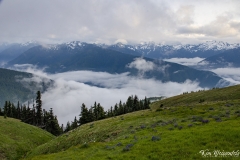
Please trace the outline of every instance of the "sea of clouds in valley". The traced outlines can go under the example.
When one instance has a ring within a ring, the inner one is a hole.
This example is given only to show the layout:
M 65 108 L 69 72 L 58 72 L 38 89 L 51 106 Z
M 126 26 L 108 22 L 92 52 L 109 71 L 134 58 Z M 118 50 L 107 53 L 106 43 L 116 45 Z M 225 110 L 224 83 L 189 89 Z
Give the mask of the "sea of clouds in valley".
M 82 103 L 86 104 L 87 108 L 93 105 L 95 101 L 103 106 L 106 110 L 113 106 L 120 101 L 125 102 L 129 96 L 133 95 L 137 95 L 140 99 L 144 99 L 146 95 L 146 97 L 164 96 L 168 97 L 176 95 L 188 91 L 196 91 L 204 88 L 199 87 L 197 82 L 194 82 L 187 80 L 183 83 L 169 82 L 163 83 L 154 79 L 144 79 L 140 77 L 131 77 L 128 73 L 116 74 L 111 74 L 104 72 L 82 71 L 75 71 L 53 74 L 48 74 L 32 65 L 16 65 L 17 69 L 23 71 L 35 74 L 34 80 L 39 82 L 38 78 L 42 77 L 46 79 L 51 79 L 55 81 L 54 85 L 42 94 L 43 108 L 47 110 L 53 108 L 54 112 L 58 117 L 59 123 L 65 125 L 67 121 L 70 121 L 74 119 L 74 116 L 79 116 Z M 93 85 L 89 85 L 90 82 Z
M 169 97 L 186 92 L 202 90 L 203 88 L 199 87 L 197 82 L 187 80 L 183 83 L 169 82 L 164 83 L 158 80 L 152 79 L 143 79 L 144 72 L 155 69 L 157 67 L 153 63 L 137 57 L 133 62 L 128 65 L 127 67 L 135 68 L 139 70 L 139 77 L 130 77 L 128 72 L 120 74 L 112 74 L 105 72 L 81 71 L 72 71 L 54 74 L 49 74 L 44 72 L 44 68 L 40 69 L 35 66 L 29 64 L 19 65 L 15 65 L 15 69 L 31 73 L 35 75 L 31 80 L 38 82 L 52 80 L 54 80 L 54 85 L 42 94 L 43 108 L 47 110 L 53 108 L 54 112 L 58 117 L 59 123 L 65 125 L 67 121 L 72 121 L 75 116 L 79 119 L 80 109 L 83 102 L 87 107 L 91 107 L 95 101 L 103 106 L 106 110 L 120 101 L 125 102 L 130 95 L 137 95 L 140 99 L 144 99 L 145 97 L 158 97 L 162 96 Z M 219 68 L 211 70 L 220 76 L 234 84 L 240 84 L 240 68 Z M 195 58 L 173 58 L 168 61 L 191 66 L 196 65 L 202 58 L 197 57 Z M 167 66 L 162 66 L 162 68 L 157 68 L 163 72 Z M 24 81 L 29 81 L 29 79 L 24 79 Z

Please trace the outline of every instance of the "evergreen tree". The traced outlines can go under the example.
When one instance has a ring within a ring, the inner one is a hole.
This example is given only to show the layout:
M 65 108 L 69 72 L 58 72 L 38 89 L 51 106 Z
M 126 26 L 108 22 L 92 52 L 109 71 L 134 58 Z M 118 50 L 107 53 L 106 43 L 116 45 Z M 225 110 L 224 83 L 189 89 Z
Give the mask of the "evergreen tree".
M 42 125 L 42 104 L 41 95 L 40 91 L 37 91 L 36 104 L 36 124 L 38 125 Z
M 138 111 L 139 109 L 139 101 L 137 96 L 135 94 L 133 101 L 133 111 Z
M 127 109 L 127 113 L 130 112 L 134 111 L 133 110 L 133 96 L 129 96 L 126 103 Z
M 59 127 L 58 121 L 56 116 L 54 116 L 53 111 L 53 110 L 51 107 L 49 113 L 47 117 L 48 117 L 46 125 L 46 130 L 54 135 L 56 135 L 56 136 L 61 134 L 62 133 L 61 130 L 60 125 Z
M 140 100 L 139 104 L 140 110 L 143 110 L 144 109 L 144 105 L 142 100 Z
M 17 119 L 21 119 L 21 111 L 19 101 L 18 102 L 16 112 L 16 117 Z
M 118 114 L 118 105 L 116 104 L 115 104 L 114 109 L 113 113 L 114 111 L 114 116 L 117 116 Z
M 66 132 L 67 132 L 71 130 L 71 126 L 69 121 L 68 120 L 66 127 L 67 128 L 63 131 Z
M 114 116 L 113 115 L 113 107 L 111 105 L 110 112 L 110 117 Z
M 6 118 L 8 113 L 8 101 L 5 101 L 4 110 L 4 118 Z
M 98 120 L 98 114 L 99 116 L 96 100 L 93 107 L 94 120 Z
M 76 118 L 76 115 L 74 119 L 74 120 L 71 125 L 71 129 L 74 129 L 78 127 L 78 122 Z
M 144 103 L 144 109 L 150 109 L 150 105 L 149 107 L 150 102 L 145 96 Z
M 89 111 L 88 112 L 88 120 L 89 122 L 93 122 L 95 120 L 95 116 L 93 111 L 93 107 L 90 107 Z
M 81 107 L 81 112 L 79 116 L 80 117 L 79 120 L 80 125 L 87 123 L 89 121 L 88 116 L 88 110 L 85 105 L 84 102 Z
M 124 114 L 124 110 L 121 100 L 120 101 L 118 107 L 119 105 L 119 115 Z
M 0 107 L 0 116 L 3 116 L 4 114 L 4 113 Z
M 97 106 L 98 114 L 98 120 L 103 119 L 105 118 L 105 114 L 104 109 L 100 104 L 99 102 Z

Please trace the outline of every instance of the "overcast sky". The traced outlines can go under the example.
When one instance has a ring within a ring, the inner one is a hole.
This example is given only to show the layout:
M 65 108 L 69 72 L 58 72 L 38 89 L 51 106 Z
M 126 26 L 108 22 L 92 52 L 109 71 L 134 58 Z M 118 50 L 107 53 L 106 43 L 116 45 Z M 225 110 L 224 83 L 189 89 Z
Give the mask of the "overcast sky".
M 114 43 L 119 42 L 138 43 L 144 41 L 149 41 L 171 43 L 179 42 L 183 43 L 195 43 L 204 42 L 208 40 L 215 40 L 233 43 L 238 43 L 240 39 L 240 0 L 203 0 L 199 1 L 193 0 L 122 0 L 119 1 L 115 0 L 0 0 L 0 42 L 24 42 L 32 40 L 48 43 L 57 43 L 75 40 L 85 41 L 91 43 Z

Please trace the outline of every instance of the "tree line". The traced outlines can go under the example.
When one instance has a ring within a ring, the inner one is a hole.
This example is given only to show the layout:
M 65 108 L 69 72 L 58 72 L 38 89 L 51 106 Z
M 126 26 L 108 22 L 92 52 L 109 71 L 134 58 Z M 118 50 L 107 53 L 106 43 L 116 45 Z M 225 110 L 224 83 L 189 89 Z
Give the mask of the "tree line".
M 36 101 L 35 99 L 36 107 L 34 103 L 33 104 L 32 108 L 30 108 L 29 103 L 28 103 L 27 107 L 25 104 L 20 106 L 19 101 L 17 104 L 17 106 L 16 106 L 12 103 L 9 101 L 5 101 L 5 106 L 4 104 L 3 111 L 0 107 L 0 116 L 4 116 L 4 118 L 10 117 L 13 118 L 19 119 L 23 122 L 33 125 L 46 130 L 54 135 L 60 135 L 63 131 L 62 127 L 61 129 L 58 123 L 57 117 L 58 116 L 54 115 L 53 110 L 51 107 L 49 111 L 42 109 L 42 105 L 41 94 L 39 90 L 36 94 Z
M 44 129 L 52 134 L 57 136 L 63 133 L 63 132 L 67 132 L 80 126 L 87 123 L 103 119 L 120 115 L 140 110 L 149 109 L 150 102 L 145 96 L 145 100 L 139 100 L 137 96 L 129 96 L 126 102 L 124 103 L 121 101 L 106 111 L 104 109 L 100 103 L 95 102 L 94 105 L 89 108 L 88 109 L 84 103 L 81 105 L 81 109 L 78 120 L 75 116 L 73 121 L 67 123 L 65 129 L 63 128 L 63 124 L 60 128 L 57 117 L 53 112 L 52 108 L 48 111 L 42 108 L 42 104 L 41 95 L 40 91 L 37 91 L 36 96 L 35 102 L 32 107 L 32 109 L 29 105 L 29 101 L 27 107 L 25 104 L 20 106 L 19 101 L 16 106 L 9 101 L 5 101 L 5 104 L 2 110 L 0 107 L 0 116 L 4 116 L 4 118 L 10 117 L 13 118 L 20 119 L 21 121 L 38 127 Z
M 145 99 L 143 100 L 139 100 L 137 96 L 138 95 L 133 96 L 129 96 L 125 104 L 120 101 L 119 103 L 116 103 L 114 107 L 110 106 L 112 107 L 106 111 L 104 109 L 101 105 L 100 103 L 95 102 L 93 106 L 92 106 L 88 109 L 84 103 L 83 103 L 81 107 L 81 111 L 79 115 L 79 119 L 78 119 L 75 117 L 73 121 L 70 123 L 71 122 L 67 122 L 66 128 L 64 132 L 67 132 L 80 126 L 87 123 L 103 119 L 120 115 L 132 112 L 141 110 L 150 109 L 150 102 L 145 96 Z

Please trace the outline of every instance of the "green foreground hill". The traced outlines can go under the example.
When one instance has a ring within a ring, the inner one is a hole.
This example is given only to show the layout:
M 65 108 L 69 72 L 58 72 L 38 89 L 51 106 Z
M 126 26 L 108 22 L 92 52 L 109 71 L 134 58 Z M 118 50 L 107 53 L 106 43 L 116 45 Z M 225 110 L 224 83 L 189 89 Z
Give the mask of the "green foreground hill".
M 76 129 L 60 136 L 49 142 L 39 146 L 28 153 L 25 159 L 59 159 L 117 159 L 204 159 L 208 158 L 233 159 L 239 158 L 240 140 L 240 85 L 230 87 L 221 89 L 215 89 L 207 91 L 202 91 L 180 95 L 152 103 L 151 109 L 142 111 L 135 112 L 82 125 Z
M 36 127 L 19 121 L 20 120 L 9 118 L 5 118 L 1 116 L 0 117 L 0 159 L 19 159 L 25 156 L 27 152 L 44 143 L 54 138 L 54 136 L 47 132 L 41 129 Z

